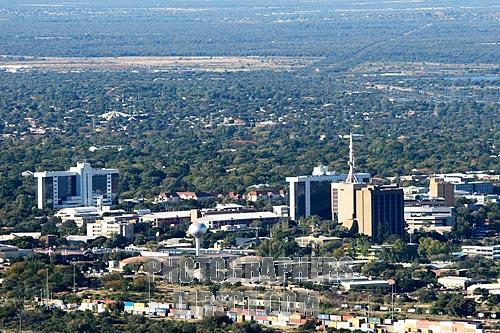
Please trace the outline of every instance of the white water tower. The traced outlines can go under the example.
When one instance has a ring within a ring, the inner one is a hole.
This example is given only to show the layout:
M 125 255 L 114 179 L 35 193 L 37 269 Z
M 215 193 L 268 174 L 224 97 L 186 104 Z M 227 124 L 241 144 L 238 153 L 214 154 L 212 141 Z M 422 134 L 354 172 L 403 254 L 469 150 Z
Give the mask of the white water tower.
M 196 250 L 196 256 L 200 256 L 200 239 L 203 235 L 207 233 L 207 228 L 204 223 L 199 223 L 195 222 L 190 225 L 187 233 L 191 235 L 195 238 Z

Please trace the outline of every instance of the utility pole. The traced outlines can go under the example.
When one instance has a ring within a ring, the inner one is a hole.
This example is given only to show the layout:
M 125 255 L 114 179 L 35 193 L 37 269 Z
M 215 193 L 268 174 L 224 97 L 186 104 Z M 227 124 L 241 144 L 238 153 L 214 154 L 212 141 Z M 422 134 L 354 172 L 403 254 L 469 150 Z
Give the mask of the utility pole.
M 367 308 L 368 318 L 370 318 L 370 309 L 371 311 L 370 304 L 370 299 L 371 295 L 369 293 L 368 296 L 368 301 Z
M 46 288 L 47 304 L 50 299 L 49 284 L 49 272 L 47 267 L 46 276 Z
M 148 274 L 148 297 L 149 301 L 148 308 L 148 316 L 150 320 L 151 318 L 151 274 Z
M 74 263 L 73 264 L 73 293 L 76 294 L 76 267 Z
M 391 287 L 391 299 L 392 307 L 391 305 L 392 311 L 391 318 L 393 322 L 394 320 L 394 284 L 392 284 Z

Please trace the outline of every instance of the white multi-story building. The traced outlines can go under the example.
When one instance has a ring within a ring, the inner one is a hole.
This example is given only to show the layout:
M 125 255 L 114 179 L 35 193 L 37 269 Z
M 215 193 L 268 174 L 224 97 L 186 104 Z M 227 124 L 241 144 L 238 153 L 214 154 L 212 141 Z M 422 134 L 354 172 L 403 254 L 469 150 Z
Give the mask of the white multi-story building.
M 404 199 L 407 200 L 416 200 L 429 199 L 429 188 L 427 187 L 410 186 L 406 187 L 402 187 L 402 188 L 404 195 Z
M 453 207 L 437 206 L 404 206 L 404 217 L 410 232 L 412 233 L 416 230 L 432 231 L 433 230 L 437 231 L 440 229 L 450 231 L 455 222 L 454 211 Z
M 51 171 L 35 172 L 33 176 L 37 178 L 37 200 L 39 209 L 43 209 L 47 208 L 52 209 L 71 207 L 90 206 L 111 206 L 116 197 L 118 192 L 118 177 L 119 171 L 116 169 L 93 169 L 89 163 L 78 163 L 76 167 L 72 167 L 67 171 Z
M 221 229 L 224 226 L 246 226 L 250 225 L 253 221 L 259 221 L 264 224 L 273 224 L 279 222 L 282 218 L 282 216 L 268 211 L 261 211 L 257 212 L 237 212 L 231 213 L 209 214 L 203 215 L 205 216 L 195 218 L 192 222 L 196 222 L 204 224 L 208 229 L 213 230 Z
M 87 237 L 92 238 L 101 237 L 112 238 L 119 235 L 129 239 L 133 238 L 134 234 L 134 229 L 132 224 L 125 222 L 120 222 L 104 220 L 99 220 L 95 222 L 87 224 Z
M 462 253 L 469 256 L 480 256 L 488 258 L 494 260 L 500 260 L 500 244 L 496 245 L 486 246 L 462 246 Z

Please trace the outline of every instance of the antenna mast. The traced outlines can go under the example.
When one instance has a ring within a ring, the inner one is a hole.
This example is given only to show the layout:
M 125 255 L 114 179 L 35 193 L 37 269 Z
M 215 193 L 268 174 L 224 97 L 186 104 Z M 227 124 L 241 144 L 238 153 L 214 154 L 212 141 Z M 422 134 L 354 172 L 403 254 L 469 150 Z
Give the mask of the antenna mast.
M 356 176 L 355 171 L 355 166 L 354 145 L 354 138 L 358 137 L 362 137 L 362 135 L 358 134 L 353 134 L 352 131 L 349 135 L 345 135 L 339 136 L 344 139 L 349 139 L 349 163 L 348 161 L 349 168 L 349 172 L 346 181 L 346 183 L 359 183 L 359 181 Z

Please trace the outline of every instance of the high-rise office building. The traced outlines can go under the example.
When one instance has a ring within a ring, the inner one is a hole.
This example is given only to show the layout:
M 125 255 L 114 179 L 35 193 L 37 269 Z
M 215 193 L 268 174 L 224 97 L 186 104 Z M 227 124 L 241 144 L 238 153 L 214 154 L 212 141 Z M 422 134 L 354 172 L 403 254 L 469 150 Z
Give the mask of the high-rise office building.
M 370 185 L 363 188 L 356 190 L 355 204 L 356 208 L 356 214 L 355 219 L 358 225 L 358 232 L 369 236 L 374 240 L 380 242 L 384 240 L 390 235 L 403 235 L 404 231 L 404 195 L 402 190 L 397 186 L 382 186 Z
M 118 190 L 118 179 L 119 171 L 116 169 L 93 169 L 89 163 L 78 163 L 76 167 L 72 167 L 67 171 L 51 171 L 35 172 L 33 176 L 37 178 L 37 201 L 39 209 L 49 208 L 52 209 L 83 206 L 108 206 L 112 205 L 117 196 Z
M 348 174 L 338 174 L 334 172 L 329 172 L 327 167 L 321 166 L 315 168 L 312 175 L 306 176 L 287 177 L 286 180 L 289 184 L 290 219 L 295 220 L 314 215 L 318 216 L 323 219 L 332 219 L 332 183 L 337 183 L 346 181 Z M 370 177 L 369 173 L 357 173 L 356 176 L 361 182 L 368 182 Z
M 441 178 L 432 177 L 430 180 L 430 187 L 429 185 L 430 193 L 430 198 L 443 198 L 447 207 L 454 207 L 454 184 L 445 181 Z
M 353 223 L 356 218 L 356 191 L 363 188 L 368 186 L 368 184 L 358 183 L 341 183 L 331 183 L 332 199 L 332 220 L 336 221 L 341 224 L 345 227 L 349 229 L 352 227 Z

